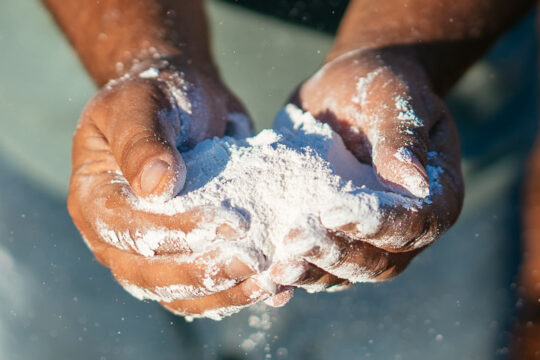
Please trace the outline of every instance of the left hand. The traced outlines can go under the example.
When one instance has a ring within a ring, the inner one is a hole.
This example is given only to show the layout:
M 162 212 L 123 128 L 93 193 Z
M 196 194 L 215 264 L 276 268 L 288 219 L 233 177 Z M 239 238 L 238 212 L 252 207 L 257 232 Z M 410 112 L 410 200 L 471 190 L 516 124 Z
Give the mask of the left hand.
M 431 91 L 429 82 L 421 66 L 412 58 L 373 50 L 347 53 L 327 63 L 314 75 L 300 86 L 292 101 L 321 121 L 326 122 L 341 135 L 348 149 L 362 162 L 372 165 L 381 183 L 387 191 L 415 199 L 418 206 L 404 206 L 400 204 L 381 204 L 378 210 L 384 220 L 372 234 L 358 234 L 355 224 L 347 224 L 338 229 L 328 229 L 328 246 L 317 246 L 296 257 L 291 262 L 274 264 L 272 271 L 275 280 L 285 285 L 298 286 L 317 291 L 336 285 L 364 281 L 383 281 L 399 274 L 419 252 L 443 234 L 456 220 L 461 209 L 463 196 L 463 183 L 460 165 L 460 147 L 457 131 L 450 115 L 441 99 Z M 294 242 L 298 235 L 287 240 Z

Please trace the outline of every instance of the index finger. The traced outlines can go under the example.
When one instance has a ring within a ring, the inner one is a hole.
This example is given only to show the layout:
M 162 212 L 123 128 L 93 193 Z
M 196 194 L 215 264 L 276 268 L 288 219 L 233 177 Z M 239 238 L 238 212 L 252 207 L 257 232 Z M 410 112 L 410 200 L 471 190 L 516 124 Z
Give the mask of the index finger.
M 94 234 L 102 241 L 114 246 L 119 249 L 147 256 L 161 255 L 171 253 L 201 251 L 210 244 L 224 240 L 233 241 L 243 238 L 248 226 L 241 215 L 225 209 L 212 207 L 201 207 L 168 215 L 148 212 L 143 209 L 136 209 L 137 198 L 132 195 L 128 184 L 115 172 L 104 172 L 80 177 L 76 176 L 72 181 L 69 199 L 69 209 L 75 223 L 81 232 L 88 237 Z

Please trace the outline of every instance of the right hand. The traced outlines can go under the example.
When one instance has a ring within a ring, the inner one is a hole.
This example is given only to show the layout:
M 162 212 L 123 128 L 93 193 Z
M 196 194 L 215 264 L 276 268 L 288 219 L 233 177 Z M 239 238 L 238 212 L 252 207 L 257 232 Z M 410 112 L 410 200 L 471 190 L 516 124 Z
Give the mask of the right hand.
M 215 208 L 199 208 L 181 214 L 165 215 L 145 212 L 134 207 L 134 199 L 158 197 L 160 201 L 168 200 L 182 188 L 186 176 L 184 163 L 176 145 L 192 145 L 208 137 L 224 135 L 228 116 L 233 113 L 245 113 L 241 105 L 213 72 L 203 71 L 184 64 L 178 68 L 164 70 L 157 76 L 131 76 L 115 82 L 99 91 L 86 107 L 74 136 L 73 145 L 72 173 L 69 186 L 68 207 L 71 217 L 98 261 L 110 269 L 118 281 L 135 296 L 160 301 L 167 309 L 182 315 L 203 315 L 209 311 L 219 315 L 274 295 L 262 288 L 250 277 L 259 271 L 260 256 L 240 248 L 227 256 L 222 255 L 218 246 L 203 253 L 193 253 L 182 237 L 197 228 L 214 229 L 213 240 L 233 241 L 243 235 L 245 225 L 239 215 L 228 210 Z
M 343 139 L 345 144 L 358 160 L 373 167 L 386 196 L 397 195 L 411 199 L 406 203 L 399 201 L 381 201 L 372 206 L 372 213 L 378 215 L 377 225 L 364 227 L 366 218 L 340 218 L 326 229 L 327 235 L 323 244 L 314 244 L 313 248 L 305 249 L 295 244 L 301 243 L 305 235 L 299 230 L 287 240 L 290 247 L 303 249 L 304 253 L 291 255 L 290 263 L 273 265 L 274 280 L 284 285 L 301 286 L 316 289 L 363 281 L 381 281 L 389 279 L 401 273 L 415 256 L 441 236 L 456 220 L 461 210 L 464 189 L 461 168 L 459 138 L 452 117 L 442 101 L 432 90 L 427 75 L 420 64 L 411 57 L 375 49 L 350 51 L 328 62 L 314 75 L 302 84 L 291 100 L 301 108 L 313 114 L 318 120 L 328 123 Z M 297 279 L 286 278 L 286 274 L 295 274 Z

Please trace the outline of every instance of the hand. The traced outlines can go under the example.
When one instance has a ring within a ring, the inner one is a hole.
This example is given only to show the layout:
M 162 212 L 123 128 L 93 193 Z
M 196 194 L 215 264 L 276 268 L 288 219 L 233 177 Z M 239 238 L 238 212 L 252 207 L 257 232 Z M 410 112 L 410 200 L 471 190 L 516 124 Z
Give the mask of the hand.
M 350 151 L 362 162 L 373 165 L 381 184 L 389 191 L 416 200 L 413 206 L 405 206 L 399 202 L 382 204 L 379 210 L 384 220 L 373 233 L 360 235 L 356 230 L 356 224 L 346 224 L 337 229 L 329 229 L 327 246 L 310 249 L 299 255 L 302 260 L 273 265 L 274 277 L 283 284 L 307 287 L 316 290 L 351 282 L 384 280 L 399 274 L 416 254 L 435 240 L 455 222 L 461 209 L 463 196 L 463 182 L 460 167 L 460 148 L 457 131 L 449 113 L 441 99 L 432 92 L 425 74 L 421 67 L 411 58 L 377 51 L 356 51 L 340 56 L 325 65 L 301 86 L 293 98 L 293 102 L 330 126 L 341 135 Z M 296 234 L 287 240 L 293 242 L 302 236 Z
M 193 253 L 185 239 L 192 231 L 203 228 L 216 240 L 235 241 L 246 229 L 241 215 L 221 209 L 201 208 L 180 214 L 168 215 L 149 213 L 137 208 L 135 199 L 141 198 L 166 200 L 176 194 L 183 185 L 186 174 L 184 164 L 176 146 L 188 147 L 205 138 L 222 135 L 226 131 L 228 118 L 236 119 L 236 130 L 249 130 L 250 124 L 238 122 L 245 113 L 240 104 L 213 72 L 204 71 L 185 64 L 151 69 L 141 73 L 128 75 L 105 86 L 89 103 L 83 113 L 73 141 L 73 167 L 68 198 L 69 212 L 88 245 L 100 262 L 109 268 L 120 283 L 135 296 L 160 301 L 170 310 L 183 315 L 211 315 L 216 317 L 270 296 L 251 276 L 259 271 L 260 257 L 241 248 L 224 256 L 218 246 L 205 253 Z

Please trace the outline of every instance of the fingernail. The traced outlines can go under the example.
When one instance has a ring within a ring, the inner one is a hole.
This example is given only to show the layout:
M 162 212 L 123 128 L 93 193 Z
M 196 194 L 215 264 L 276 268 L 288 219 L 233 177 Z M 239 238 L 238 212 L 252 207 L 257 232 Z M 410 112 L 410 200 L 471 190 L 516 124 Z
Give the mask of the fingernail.
M 154 160 L 145 166 L 141 175 L 141 188 L 144 194 L 151 194 L 158 186 L 167 172 L 169 171 L 170 165 L 166 162 L 162 160 L 158 159 L 159 160 Z
M 429 195 L 429 180 L 426 172 L 419 160 L 413 157 L 410 162 L 411 167 L 408 167 L 409 171 L 403 175 L 403 184 L 406 189 L 415 197 L 424 198 Z
M 249 266 L 236 257 L 235 257 L 223 267 L 223 271 L 231 278 L 245 278 L 255 273 L 255 271 Z

